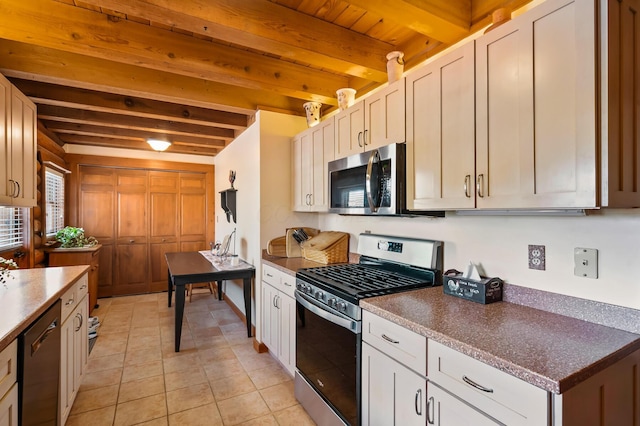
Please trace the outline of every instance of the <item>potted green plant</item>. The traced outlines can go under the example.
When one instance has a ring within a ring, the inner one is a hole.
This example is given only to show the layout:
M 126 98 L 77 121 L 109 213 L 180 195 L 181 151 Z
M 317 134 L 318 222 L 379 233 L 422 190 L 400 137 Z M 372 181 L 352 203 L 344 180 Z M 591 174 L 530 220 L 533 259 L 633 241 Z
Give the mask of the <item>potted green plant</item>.
M 11 276 L 10 271 L 13 269 L 17 269 L 18 265 L 11 259 L 6 259 L 0 256 L 0 284 L 3 284 L 6 288 L 6 279 Z
M 84 229 L 82 228 L 67 226 L 57 232 L 55 237 L 57 241 L 61 243 L 60 246 L 62 248 L 71 248 L 88 247 L 95 246 L 98 242 L 95 237 L 86 237 L 84 233 Z

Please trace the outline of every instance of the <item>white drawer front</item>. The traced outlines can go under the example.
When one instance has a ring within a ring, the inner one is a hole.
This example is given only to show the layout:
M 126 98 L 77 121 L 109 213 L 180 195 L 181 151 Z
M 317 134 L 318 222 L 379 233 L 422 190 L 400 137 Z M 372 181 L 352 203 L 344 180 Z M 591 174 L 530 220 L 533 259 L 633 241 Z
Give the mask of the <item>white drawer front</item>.
M 0 354 L 0 400 L 5 395 L 17 380 L 17 339 L 14 339 Z
M 61 298 L 62 305 L 61 308 L 61 315 L 62 319 L 61 322 L 64 322 L 73 311 L 76 307 L 81 298 L 77 295 L 78 288 L 77 283 L 72 286 L 65 292 Z
M 526 382 L 434 341 L 428 340 L 428 378 L 435 383 L 503 423 L 510 425 L 547 425 L 549 417 L 549 393 Z
M 82 300 L 83 297 L 87 294 L 88 294 L 88 274 L 84 274 L 76 283 L 75 285 L 77 288 L 77 296 L 78 300 Z
M 417 373 L 426 376 L 427 354 L 427 338 L 390 321 L 380 317 L 367 311 L 363 311 L 363 318 L 362 322 L 363 328 L 363 340 Z
M 262 280 L 274 286 L 279 286 L 280 282 L 280 276 L 281 272 L 275 268 L 268 265 L 262 264 Z
M 281 272 L 281 283 L 280 290 L 285 294 L 293 298 L 295 298 L 294 292 L 296 287 L 296 280 L 295 276 L 290 275 L 283 272 Z

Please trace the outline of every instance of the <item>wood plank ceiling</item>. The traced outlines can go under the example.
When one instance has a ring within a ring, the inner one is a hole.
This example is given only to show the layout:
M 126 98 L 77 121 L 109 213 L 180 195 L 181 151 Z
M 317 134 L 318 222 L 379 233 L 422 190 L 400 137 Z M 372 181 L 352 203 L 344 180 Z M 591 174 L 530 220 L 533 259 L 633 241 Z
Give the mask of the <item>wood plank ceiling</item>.
M 405 52 L 406 70 L 491 22 L 491 12 L 501 7 L 518 8 L 531 0 L 90 0 L 4 0 L 0 1 L 0 71 L 38 105 L 39 127 L 60 145 L 76 144 L 150 150 L 145 140 L 151 137 L 173 141 L 168 152 L 216 155 L 251 123 L 257 109 L 303 114 L 302 103 L 312 100 L 322 102 L 325 113 L 337 105 L 335 90 L 344 86 L 358 89 L 358 96 L 386 82 L 386 53 L 396 50 Z

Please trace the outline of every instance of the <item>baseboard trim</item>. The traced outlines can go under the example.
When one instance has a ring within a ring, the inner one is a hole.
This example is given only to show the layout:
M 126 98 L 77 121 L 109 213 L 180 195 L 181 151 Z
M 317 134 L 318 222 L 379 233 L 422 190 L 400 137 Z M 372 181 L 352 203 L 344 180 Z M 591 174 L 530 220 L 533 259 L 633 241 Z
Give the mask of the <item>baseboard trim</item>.
M 256 338 L 254 336 L 253 341 L 253 346 L 254 350 L 258 353 L 266 353 L 269 351 L 267 346 L 264 343 L 258 342 Z

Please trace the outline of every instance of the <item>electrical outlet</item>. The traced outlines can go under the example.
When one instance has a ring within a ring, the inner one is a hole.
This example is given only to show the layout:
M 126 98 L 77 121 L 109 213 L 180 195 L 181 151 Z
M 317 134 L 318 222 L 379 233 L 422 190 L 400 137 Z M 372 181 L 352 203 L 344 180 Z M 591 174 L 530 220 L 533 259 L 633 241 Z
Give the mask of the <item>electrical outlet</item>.
M 545 245 L 528 245 L 528 261 L 529 269 L 542 270 L 546 270 L 546 264 Z

